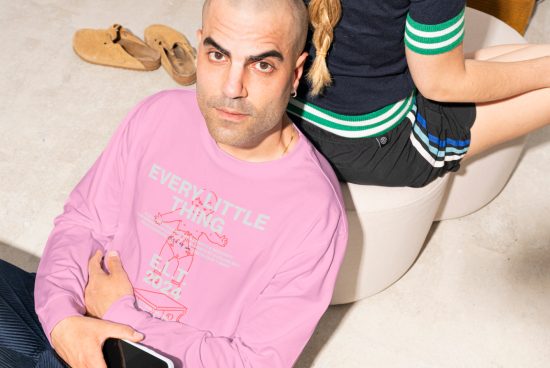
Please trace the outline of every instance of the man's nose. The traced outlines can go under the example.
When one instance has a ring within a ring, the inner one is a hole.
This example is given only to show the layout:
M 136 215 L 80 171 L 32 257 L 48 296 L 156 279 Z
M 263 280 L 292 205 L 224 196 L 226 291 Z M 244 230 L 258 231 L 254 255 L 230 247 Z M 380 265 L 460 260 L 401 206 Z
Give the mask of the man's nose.
M 223 87 L 223 92 L 226 97 L 233 98 L 239 98 L 246 97 L 247 94 L 245 84 L 245 77 L 244 68 L 240 65 L 236 64 L 232 64 L 227 73 L 226 76 Z

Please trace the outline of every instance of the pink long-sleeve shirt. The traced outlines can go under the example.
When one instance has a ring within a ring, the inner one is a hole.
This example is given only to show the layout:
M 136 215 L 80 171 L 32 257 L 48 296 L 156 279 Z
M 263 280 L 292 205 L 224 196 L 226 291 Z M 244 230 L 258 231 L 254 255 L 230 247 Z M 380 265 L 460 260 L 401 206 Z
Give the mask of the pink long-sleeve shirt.
M 280 159 L 261 163 L 241 161 L 221 151 L 209 134 L 197 105 L 195 92 L 174 90 L 159 93 L 140 103 L 124 120 L 100 157 L 71 194 L 48 240 L 37 274 L 35 293 L 36 311 L 48 337 L 60 319 L 85 314 L 84 291 L 88 277 L 88 259 L 98 250 L 117 250 L 134 288 L 134 296 L 121 297 L 105 314 L 104 319 L 128 325 L 145 335 L 142 343 L 169 356 L 181 367 L 290 367 L 296 360 L 328 305 L 347 240 L 347 223 L 338 183 L 329 165 L 302 134 L 294 149 Z

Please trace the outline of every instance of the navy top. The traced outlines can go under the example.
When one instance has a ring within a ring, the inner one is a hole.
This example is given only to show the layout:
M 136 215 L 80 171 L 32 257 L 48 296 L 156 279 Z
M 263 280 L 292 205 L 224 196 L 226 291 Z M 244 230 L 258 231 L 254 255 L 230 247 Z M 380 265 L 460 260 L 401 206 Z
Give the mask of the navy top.
M 309 96 L 310 85 L 304 77 L 298 91 L 298 99 L 338 114 L 349 115 L 360 115 L 378 110 L 410 96 L 415 87 L 408 68 L 405 55 L 405 45 L 414 51 L 425 54 L 437 54 L 451 50 L 462 42 L 463 34 L 463 14 L 466 0 L 342 0 L 342 16 L 334 31 L 334 40 L 327 56 L 327 64 L 333 78 L 333 84 L 316 97 Z M 312 44 L 310 31 L 306 48 L 310 55 L 306 63 L 306 73 L 315 55 L 315 49 Z

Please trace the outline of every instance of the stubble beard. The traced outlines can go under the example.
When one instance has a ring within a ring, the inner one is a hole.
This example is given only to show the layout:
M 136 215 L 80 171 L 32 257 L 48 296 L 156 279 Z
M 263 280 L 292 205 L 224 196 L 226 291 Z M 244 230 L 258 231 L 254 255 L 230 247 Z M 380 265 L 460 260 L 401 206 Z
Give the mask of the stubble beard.
M 231 99 L 221 96 L 217 96 L 206 98 L 198 93 L 197 96 L 199 107 L 204 117 L 210 134 L 217 143 L 239 148 L 247 149 L 255 147 L 260 144 L 267 135 L 273 131 L 281 120 L 282 116 L 277 116 L 269 106 L 262 111 L 258 111 L 251 103 L 244 99 Z M 220 118 L 217 114 L 216 108 L 228 108 L 248 115 L 245 119 L 239 122 L 231 121 Z

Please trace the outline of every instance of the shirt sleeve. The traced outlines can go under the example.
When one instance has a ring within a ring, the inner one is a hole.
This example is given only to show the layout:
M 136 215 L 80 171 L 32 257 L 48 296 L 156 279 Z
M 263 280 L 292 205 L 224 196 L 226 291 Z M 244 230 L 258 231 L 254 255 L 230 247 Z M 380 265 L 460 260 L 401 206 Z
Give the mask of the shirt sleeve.
M 312 334 L 319 320 L 329 304 L 339 267 L 341 263 L 347 239 L 347 226 L 343 214 L 339 213 L 338 218 L 325 219 L 318 221 L 301 244 L 295 245 L 297 250 L 284 264 L 256 300 L 243 311 L 236 332 L 230 336 L 219 336 L 210 331 L 200 330 L 188 325 L 177 322 L 163 321 L 152 317 L 149 313 L 137 310 L 133 296 L 126 296 L 111 306 L 105 315 L 104 319 L 129 325 L 146 336 L 142 343 L 174 359 L 176 366 L 197 368 L 208 367 L 267 367 L 272 368 L 289 367 L 293 365 Z
M 452 50 L 462 43 L 464 36 L 464 28 L 465 0 L 451 0 L 447 1 L 435 0 L 412 0 L 407 17 L 405 29 L 405 45 L 411 50 L 419 54 L 432 55 L 441 54 Z
M 126 118 L 119 127 L 99 158 L 72 192 L 65 204 L 63 213 L 55 219 L 53 229 L 48 239 L 38 268 L 35 285 L 35 309 L 48 339 L 56 324 L 67 317 L 85 314 L 84 290 L 88 279 L 88 260 L 99 249 L 103 249 L 112 239 L 117 228 L 121 191 L 128 154 L 130 127 L 130 123 L 139 113 L 144 102 L 141 102 Z

